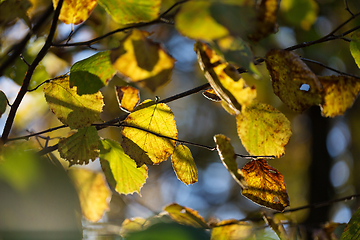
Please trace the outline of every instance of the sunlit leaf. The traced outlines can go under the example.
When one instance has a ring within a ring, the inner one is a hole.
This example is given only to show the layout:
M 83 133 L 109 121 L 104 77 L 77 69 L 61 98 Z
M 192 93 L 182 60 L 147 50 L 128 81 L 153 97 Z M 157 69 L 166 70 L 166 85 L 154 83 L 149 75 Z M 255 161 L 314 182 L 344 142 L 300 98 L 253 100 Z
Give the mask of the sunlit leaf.
M 360 32 L 356 32 L 351 36 L 350 49 L 351 55 L 352 55 L 358 67 L 360 68 Z
M 100 88 L 104 87 L 107 83 L 116 73 L 116 69 L 114 69 L 110 60 L 110 51 L 106 51 L 104 52 L 100 52 L 90 57 L 75 63 L 70 70 L 70 87 L 77 86 L 77 92 L 79 95 L 86 94 L 92 94 L 98 92 Z
M 133 111 L 135 107 L 139 104 L 140 100 L 140 97 L 139 90 L 133 87 L 129 86 L 124 86 L 118 87 L 120 86 L 115 86 L 115 90 L 118 103 L 119 103 L 119 107 L 126 112 L 130 113 L 131 112 Z
M 198 212 L 192 209 L 173 203 L 165 207 L 164 210 L 169 213 L 170 217 L 175 221 L 178 223 L 198 228 L 208 228 L 208 224 L 204 221 L 203 217 L 200 216 Z
M 289 201 L 284 180 L 283 175 L 274 168 L 267 164 L 266 160 L 262 159 L 257 160 L 253 160 L 249 162 L 241 169 L 248 185 L 247 189 L 242 189 L 242 195 L 248 198 L 259 205 L 267 207 L 279 211 L 283 211 L 285 207 L 289 206 Z
M 68 173 L 74 184 L 79 196 L 82 212 L 83 216 L 90 221 L 95 222 L 99 221 L 103 215 L 106 210 L 109 210 L 109 204 L 111 196 L 111 192 L 107 185 L 104 175 L 101 173 L 94 172 L 86 169 L 77 168 L 73 168 L 68 171 Z
M 27 0 L 5 0 L 0 2 L 0 27 L 4 27 L 13 22 L 15 23 L 15 21 L 18 17 L 24 19 L 26 23 L 30 26 L 30 21 L 27 14 L 27 10 L 32 6 L 31 2 Z
M 333 117 L 343 115 L 347 109 L 351 107 L 359 93 L 360 89 L 360 83 L 359 79 L 347 76 L 317 76 L 323 86 L 324 92 L 324 101 L 321 105 L 322 115 L 326 117 Z
M 173 113 L 167 105 L 163 103 L 157 103 L 147 100 L 135 108 L 134 112 L 130 113 L 124 122 L 125 126 L 122 131 L 123 139 L 121 144 L 126 154 L 136 161 L 138 167 L 143 165 L 144 163 L 149 164 L 157 164 L 166 160 L 173 153 L 175 146 L 175 140 L 170 140 L 173 139 L 177 139 L 177 131 Z M 172 139 L 169 139 L 155 135 L 155 134 L 159 134 L 163 136 L 170 137 Z
M 280 7 L 281 11 L 285 18 L 291 25 L 298 26 L 302 27 L 305 30 L 309 30 L 310 28 L 315 22 L 317 18 L 318 10 L 318 6 L 315 0 L 282 0 L 281 3 Z
M 281 112 L 269 105 L 264 103 L 254 103 L 247 107 L 246 111 L 236 117 L 237 121 L 237 131 L 244 147 L 252 155 L 272 155 L 279 157 L 283 155 L 285 151 L 285 146 L 289 141 L 292 134 L 290 122 Z
M 78 132 L 66 138 L 62 138 L 59 142 L 58 149 L 61 157 L 69 161 L 70 165 L 71 166 L 75 164 L 79 164 L 80 165 L 89 163 L 89 159 L 95 160 L 99 155 L 99 147 L 98 149 L 99 141 L 99 137 L 96 128 L 92 126 L 84 128 L 80 129 L 79 128 Z
M 81 23 L 85 21 L 90 15 L 92 11 L 95 7 L 97 3 L 97 0 L 64 0 L 61 10 L 60 14 L 59 19 L 60 20 L 66 24 L 72 24 L 76 25 Z M 59 0 L 53 0 L 54 10 L 58 4 Z
M 266 56 L 266 64 L 271 76 L 274 93 L 292 110 L 302 112 L 311 106 L 320 104 L 322 100 L 321 91 L 322 91 L 322 87 L 316 76 L 296 54 L 290 51 L 273 49 L 269 51 Z M 310 89 L 301 89 L 305 86 Z
M 7 104 L 8 106 L 8 101 L 6 96 L 4 92 L 0 90 L 0 118 L 2 115 L 6 110 Z
M 148 176 L 146 164 L 138 168 L 137 167 L 135 161 L 125 154 L 120 144 L 112 140 L 107 139 L 101 140 L 100 155 L 101 165 L 107 179 L 109 183 L 118 193 L 123 194 L 131 194 L 136 192 L 140 195 L 140 190 L 145 183 Z
M 232 219 L 228 220 L 224 220 L 212 226 L 211 239 L 212 240 L 236 240 L 234 239 L 241 240 L 256 240 L 255 236 L 253 226 L 247 222 L 234 220 L 235 219 Z
M 144 218 L 138 217 L 130 219 L 125 219 L 122 224 L 121 226 L 120 235 L 123 237 L 127 236 L 129 233 L 136 232 L 140 231 L 145 229 L 148 222 L 148 220 Z
M 77 128 L 77 129 L 90 126 L 93 122 L 101 120 L 100 115 L 103 105 L 103 98 L 102 93 L 98 92 L 94 94 L 88 94 L 80 96 L 77 93 L 77 88 L 75 87 L 69 88 L 69 76 L 62 76 L 46 84 L 44 88 L 45 97 L 50 109 L 56 116 L 60 121 L 72 128 Z
M 111 60 L 115 68 L 123 75 L 133 82 L 137 82 L 153 91 L 155 91 L 158 87 L 163 85 L 169 81 L 174 65 L 175 60 L 168 54 L 166 52 L 159 43 L 154 42 L 148 38 L 149 34 L 148 32 L 142 31 L 135 29 L 128 37 L 121 41 L 120 47 L 111 52 Z
M 115 21 L 121 24 L 126 24 L 142 22 L 147 22 L 155 19 L 158 17 L 161 4 L 161 0 L 102 0 L 98 0 L 99 3 Z
M 261 0 L 257 7 L 257 11 L 256 26 L 254 30 L 249 36 L 251 40 L 256 42 L 268 36 L 269 34 L 277 32 L 277 22 L 276 24 L 277 17 L 277 13 L 280 6 L 280 0 Z
M 238 169 L 236 161 L 236 156 L 233 148 L 230 142 L 230 139 L 223 135 L 219 134 L 214 136 L 214 140 L 216 144 L 217 150 L 222 162 L 226 168 L 227 168 L 231 175 L 241 187 L 242 188 L 246 188 L 247 184 L 242 173 L 240 169 Z
M 352 216 L 345 229 L 340 239 L 343 240 L 351 240 L 360 239 L 360 208 L 356 210 L 356 211 Z
M 210 89 L 208 89 L 202 92 L 202 95 L 208 99 L 212 101 L 219 102 L 223 101 L 221 99 L 211 87 Z
M 241 111 L 243 106 L 249 105 L 256 96 L 256 89 L 247 86 L 244 80 L 233 66 L 223 61 L 213 50 L 203 43 L 197 42 L 195 45 L 195 51 L 197 52 L 199 64 L 211 86 L 219 97 L 228 104 L 231 109 L 238 115 Z
M 178 145 L 175 149 L 173 155 L 171 156 L 172 164 L 174 170 L 178 179 L 187 185 L 192 184 L 198 181 L 198 172 L 193 158 L 191 154 L 191 152 L 189 148 L 183 145 Z

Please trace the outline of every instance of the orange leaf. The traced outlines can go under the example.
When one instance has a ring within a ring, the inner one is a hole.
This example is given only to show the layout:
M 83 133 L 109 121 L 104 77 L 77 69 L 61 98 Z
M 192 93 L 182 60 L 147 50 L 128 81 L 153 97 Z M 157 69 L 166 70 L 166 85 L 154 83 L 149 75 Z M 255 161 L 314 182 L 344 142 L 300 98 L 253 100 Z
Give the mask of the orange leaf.
M 283 211 L 286 206 L 289 206 L 289 201 L 287 192 L 284 180 L 283 175 L 274 168 L 267 164 L 267 161 L 263 159 L 253 160 L 249 162 L 241 169 L 246 181 L 248 185 L 247 189 L 243 189 L 242 195 L 248 198 L 259 205 L 267 207 L 279 211 Z
M 139 90 L 133 87 L 129 86 L 125 86 L 119 87 L 120 86 L 115 86 L 115 90 L 117 99 L 120 107 L 124 111 L 129 113 L 133 111 L 135 107 L 139 104 L 140 99 Z

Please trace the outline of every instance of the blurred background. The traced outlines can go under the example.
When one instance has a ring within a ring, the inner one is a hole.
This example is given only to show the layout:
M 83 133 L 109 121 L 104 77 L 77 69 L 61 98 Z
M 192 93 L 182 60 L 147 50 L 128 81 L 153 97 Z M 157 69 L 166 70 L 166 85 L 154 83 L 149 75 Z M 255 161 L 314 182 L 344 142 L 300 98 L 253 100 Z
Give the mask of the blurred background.
M 319 107 L 314 106 L 300 114 L 293 112 L 274 94 L 266 67 L 264 63 L 257 66 L 262 76 L 258 80 L 247 74 L 241 74 L 250 86 L 255 85 L 258 92 L 258 99 L 269 104 L 278 109 L 291 121 L 293 134 L 287 147 L 285 156 L 279 159 L 269 160 L 269 164 L 280 171 L 284 176 L 289 196 L 291 208 L 328 201 L 360 192 L 360 163 L 358 157 L 360 153 L 360 105 L 357 100 L 344 116 L 333 118 L 322 118 Z M 263 209 L 241 195 L 241 190 L 221 162 L 217 153 L 189 145 L 199 172 L 199 181 L 188 187 L 177 179 L 169 160 L 157 166 L 149 166 L 149 177 L 141 192 L 141 197 L 137 194 L 125 196 L 114 192 L 110 204 L 110 209 L 97 224 L 82 220 L 85 227 L 84 238 L 95 239 L 99 236 L 110 235 L 119 231 L 121 223 L 127 218 L 152 216 L 161 212 L 164 206 L 173 202 L 196 210 L 206 219 L 244 219 Z M 351 14 L 345 10 L 344 1 L 326 0 L 286 0 L 282 2 L 278 17 L 279 31 L 252 46 L 255 57 L 264 57 L 267 51 L 273 48 L 284 48 L 323 37 L 349 18 Z M 220 133 L 229 137 L 236 153 L 247 154 L 237 135 L 235 118 L 227 113 L 218 103 L 212 102 L 197 93 L 172 102 L 168 104 L 175 116 L 179 139 L 214 147 L 213 136 Z M 163 99 L 201 85 L 207 82 L 199 68 L 194 50 L 194 41 L 180 35 L 172 25 L 158 24 L 142 29 L 153 33 L 150 38 L 161 43 L 176 60 L 175 68 L 170 82 L 155 92 L 140 88 L 141 100 L 153 99 L 157 96 Z M 52 48 L 37 69 L 32 81 L 33 87 L 47 79 L 69 72 L 71 65 L 100 51 L 115 48 L 128 32 L 114 34 L 94 45 L 94 49 L 83 47 Z M 37 132 L 62 125 L 48 108 L 41 88 L 26 95 L 20 107 L 11 136 L 21 136 L 33 132 Z M 352 214 L 359 206 L 360 200 L 345 201 L 319 208 L 303 210 L 284 214 L 283 219 L 308 229 L 314 229 L 329 221 L 344 223 L 348 222 Z M 359 69 L 350 53 L 349 42 L 339 39 L 296 50 L 297 55 L 314 60 L 341 71 L 359 75 Z M 74 34 L 70 42 L 86 41 L 122 27 L 111 19 L 101 7 L 97 6 L 87 21 L 77 26 L 59 24 L 55 42 L 66 39 L 73 29 Z M 17 18 L 1 26 L 1 58 L 5 59 L 6 54 L 14 44 L 22 39 L 29 29 L 27 20 L 33 22 L 46 11 L 51 1 L 44 0 L 30 0 L 32 6 L 29 10 L 29 20 Z M 15 98 L 27 67 L 20 58 L 0 76 L 0 89 L 5 92 L 11 103 Z M 120 110 L 115 95 L 114 86 L 133 85 L 116 75 L 102 91 L 105 103 L 102 119 L 106 121 L 126 114 Z M 45 40 L 49 27 L 46 23 L 30 40 L 23 55 L 30 62 L 35 57 Z M 120 129 L 110 127 L 99 132 L 101 137 L 121 140 Z M 307 64 L 318 75 L 335 75 L 337 74 L 316 64 Z M 48 145 L 56 144 L 59 136 L 67 136 L 69 129 L 63 129 L 48 134 L 55 139 L 48 141 Z M 360 1 L 348 0 L 348 7 L 354 13 L 360 12 Z M 341 33 L 360 24 L 360 19 L 355 19 L 335 34 Z M 97 171 L 102 171 L 98 160 L 84 167 Z M 170 7 L 175 1 L 163 0 L 162 11 Z M 265 236 L 276 239 L 276 236 L 265 228 Z M 237 158 L 238 166 L 242 167 L 248 160 Z M 0 127 L 3 128 L 7 115 L 0 117 Z

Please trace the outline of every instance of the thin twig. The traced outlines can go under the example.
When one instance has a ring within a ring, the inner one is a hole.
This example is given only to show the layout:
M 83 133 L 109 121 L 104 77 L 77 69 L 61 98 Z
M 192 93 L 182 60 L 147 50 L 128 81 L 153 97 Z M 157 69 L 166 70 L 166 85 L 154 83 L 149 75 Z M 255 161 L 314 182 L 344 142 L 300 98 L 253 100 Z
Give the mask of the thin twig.
M 348 1 L 346 0 L 344 0 L 345 6 L 345 10 L 349 12 L 353 17 L 355 15 L 353 14 L 348 6 Z
M 62 126 L 59 126 L 51 128 L 48 129 L 40 132 L 34 133 L 27 135 L 19 137 L 13 138 L 9 138 L 8 141 L 12 141 L 24 139 L 29 139 L 31 137 L 37 136 L 42 134 L 47 133 L 60 129 L 68 127 L 69 126 L 64 125 L 60 125 Z

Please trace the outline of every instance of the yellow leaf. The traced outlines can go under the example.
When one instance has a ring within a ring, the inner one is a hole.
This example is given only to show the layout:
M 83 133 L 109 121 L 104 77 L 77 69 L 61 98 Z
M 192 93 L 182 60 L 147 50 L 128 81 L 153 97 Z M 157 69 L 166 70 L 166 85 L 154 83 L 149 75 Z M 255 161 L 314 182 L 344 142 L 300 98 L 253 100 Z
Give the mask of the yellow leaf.
M 59 19 L 60 20 L 64 22 L 66 24 L 72 24 L 76 25 L 81 23 L 83 22 L 88 18 L 92 11 L 95 7 L 97 3 L 97 0 L 64 0 L 60 14 Z M 59 0 L 53 0 L 54 10 L 58 4 Z
M 175 144 L 175 140 L 170 139 L 177 139 L 177 131 L 173 113 L 167 105 L 163 103 L 158 104 L 150 100 L 146 100 L 136 108 L 124 121 L 125 126 L 122 131 L 123 139 L 121 144 L 126 154 L 136 161 L 138 167 L 142 166 L 144 163 L 149 164 L 157 164 L 166 160 L 174 152 Z M 171 138 L 169 139 L 155 135 L 158 134 Z
M 103 171 L 109 183 L 118 193 L 123 194 L 131 194 L 136 192 L 140 195 L 140 190 L 145 183 L 148 176 L 148 168 L 144 165 L 138 168 L 137 167 L 135 161 L 125 154 L 120 144 L 111 140 L 105 139 L 101 140 L 100 155 L 100 160 Z
M 266 64 L 271 76 L 274 93 L 292 110 L 302 112 L 311 106 L 320 104 L 322 100 L 321 93 L 322 87 L 316 76 L 296 54 L 290 51 L 273 49 L 269 51 L 266 56 Z M 303 85 L 309 88 L 308 90 L 302 90 Z
M 95 222 L 99 221 L 106 210 L 109 210 L 109 203 L 111 196 L 111 192 L 107 185 L 103 174 L 94 172 L 86 169 L 74 168 L 76 169 L 69 169 L 68 173 L 73 182 L 77 190 L 79 197 L 82 210 L 83 216 L 90 221 Z
M 289 201 L 284 180 L 283 175 L 274 168 L 267 164 L 266 160 L 262 159 L 257 160 L 253 160 L 249 162 L 241 169 L 248 185 L 248 189 L 243 189 L 242 195 L 248 198 L 258 204 L 279 211 L 283 211 L 285 207 L 289 206 Z
M 197 42 L 195 45 L 195 50 L 198 56 L 198 60 L 199 64 L 211 86 L 219 97 L 228 104 L 231 109 L 238 115 L 242 110 L 242 106 L 246 106 L 250 104 L 256 96 L 256 89 L 248 87 L 243 79 L 234 67 L 226 62 L 223 62 L 220 56 L 217 55 L 214 50 L 213 50 L 203 43 Z
M 67 138 L 63 138 L 59 141 L 58 148 L 61 157 L 69 161 L 70 165 L 78 164 L 82 165 L 83 163 L 88 164 L 90 159 L 95 160 L 99 155 L 98 142 L 99 144 L 99 137 L 97 131 L 95 127 L 91 126 L 86 128 L 79 129 L 77 133 L 74 134 Z
M 280 8 L 284 17 L 291 25 L 298 26 L 302 27 L 305 30 L 309 30 L 310 28 L 315 22 L 317 18 L 318 10 L 318 5 L 316 1 L 314 0 L 282 0 Z
M 204 221 L 203 217 L 200 216 L 198 212 L 192 209 L 173 203 L 165 207 L 164 210 L 169 213 L 170 217 L 175 221 L 178 223 L 198 228 L 208 228 L 208 224 Z
M 110 57 L 114 67 L 123 75 L 132 81 L 137 82 L 153 91 L 155 91 L 159 86 L 163 85 L 169 81 L 175 60 L 174 58 L 167 54 L 160 44 L 156 43 L 149 39 L 148 40 L 149 33 L 147 32 L 134 29 L 130 35 L 121 41 L 119 48 L 112 51 Z
M 56 116 L 61 122 L 67 125 L 72 128 L 76 128 L 77 129 L 90 126 L 93 122 L 101 120 L 100 115 L 103 105 L 104 106 L 102 93 L 98 91 L 97 93 L 91 94 L 77 95 L 77 87 L 69 88 L 69 76 L 62 76 L 58 78 L 45 85 L 44 89 L 45 97 L 50 109 Z
M 197 169 L 189 148 L 183 145 L 180 145 L 176 146 L 175 150 L 172 156 L 171 155 L 172 165 L 178 179 L 188 185 L 194 183 L 198 181 L 198 174 Z
M 283 155 L 285 151 L 284 147 L 288 142 L 292 134 L 289 120 L 281 112 L 269 105 L 264 103 L 254 103 L 247 107 L 244 113 L 237 115 L 237 131 L 244 147 L 252 155 L 272 155 L 279 157 Z
M 324 101 L 321 105 L 322 115 L 326 117 L 333 117 L 343 115 L 347 109 L 351 107 L 359 93 L 360 89 L 360 83 L 359 79 L 347 76 L 318 76 L 319 79 L 324 89 Z
M 120 86 L 115 86 L 115 90 L 117 99 L 120 107 L 124 111 L 129 113 L 133 111 L 135 107 L 139 104 L 140 99 L 139 90 L 133 87 L 129 86 L 125 86 L 119 87 Z
M 145 229 L 147 227 L 148 219 L 137 217 L 135 218 L 129 219 L 125 219 L 122 224 L 121 226 L 120 235 L 123 237 L 127 237 L 125 236 L 131 233 L 141 231 Z
M 223 135 L 219 134 L 214 136 L 214 140 L 216 144 L 217 150 L 222 162 L 226 168 L 227 168 L 231 175 L 235 180 L 241 187 L 242 188 L 246 188 L 247 184 L 242 173 L 240 169 L 238 169 L 236 161 L 236 156 L 233 147 L 230 142 L 230 139 Z
M 215 224 L 212 228 L 211 236 L 211 240 L 256 240 L 255 236 L 253 226 L 247 222 L 234 220 L 235 219 L 230 219 L 228 220 L 224 220 L 220 222 Z

